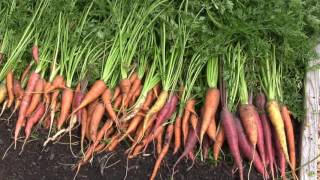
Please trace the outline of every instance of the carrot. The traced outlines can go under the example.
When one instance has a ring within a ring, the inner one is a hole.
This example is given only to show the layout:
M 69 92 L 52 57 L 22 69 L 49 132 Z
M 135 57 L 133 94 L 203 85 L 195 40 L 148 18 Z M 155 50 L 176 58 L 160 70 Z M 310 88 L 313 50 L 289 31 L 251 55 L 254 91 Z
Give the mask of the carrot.
M 186 142 L 188 135 L 189 125 L 189 121 L 190 113 L 193 113 L 194 106 L 196 102 L 194 99 L 189 99 L 186 103 L 186 105 L 182 119 L 182 127 L 183 141 L 185 145 L 186 143 Z
M 253 164 L 257 171 L 265 177 L 266 176 L 266 172 L 264 170 L 264 166 L 257 152 L 250 144 L 244 132 L 244 130 L 239 119 L 237 118 L 235 118 L 236 129 L 238 134 L 239 147 L 244 156 L 254 163 Z
M 9 71 L 6 77 L 6 84 L 8 96 L 8 101 L 7 106 L 9 109 L 12 105 L 14 101 L 14 94 L 13 85 L 14 87 L 13 83 L 13 79 L 14 79 L 12 70 L 9 70 Z
M 127 100 L 128 92 L 129 92 L 131 87 L 131 83 L 129 79 L 122 79 L 119 84 L 122 95 L 122 102 L 126 102 Z
M 218 160 L 219 154 L 221 150 L 225 137 L 224 131 L 222 126 L 220 126 L 219 130 L 218 130 L 215 142 L 213 146 L 213 155 L 215 160 Z
M 108 113 L 110 119 L 115 120 L 117 119 L 117 117 L 116 113 L 113 108 L 111 103 L 111 99 L 112 95 L 110 90 L 111 89 L 107 88 L 106 89 L 102 95 L 102 99 L 107 113 Z
M 84 96 L 84 93 L 82 92 L 81 91 L 80 83 L 79 83 L 76 88 L 74 94 L 74 96 L 72 104 L 72 108 L 73 110 L 77 108 L 81 102 Z M 78 122 L 81 123 L 82 111 L 84 109 L 80 109 L 76 114 Z
M 215 88 L 212 88 L 208 89 L 205 100 L 203 117 L 202 120 L 200 135 L 200 144 L 202 144 L 203 138 L 211 122 L 210 132 L 211 130 L 212 132 L 212 134 L 216 134 L 216 128 L 215 121 L 210 121 L 213 119 L 211 118 L 215 116 L 219 103 L 220 99 L 220 93 L 219 89 Z
M 33 45 L 32 48 L 32 55 L 35 62 L 37 65 L 39 62 L 39 49 L 37 45 Z
M 30 77 L 28 82 L 27 87 L 22 99 L 20 107 L 19 114 L 15 129 L 14 140 L 15 147 L 16 149 L 16 144 L 21 128 L 25 122 L 26 112 L 31 100 L 31 92 L 33 92 L 33 91 L 40 76 L 40 75 L 34 72 L 33 72 Z
M 120 94 L 120 88 L 121 87 L 117 86 L 114 91 L 112 100 L 115 100 Z
M 190 117 L 190 122 L 193 129 L 196 129 L 197 125 L 199 120 L 198 121 L 198 116 L 195 114 L 191 114 Z
M 123 135 L 120 139 L 121 140 L 128 136 L 129 134 L 134 132 L 137 128 L 140 122 L 141 122 L 143 118 L 144 117 L 140 115 L 136 115 L 131 121 L 128 127 Z
M 44 96 L 46 107 L 48 107 L 50 103 L 50 98 L 51 100 L 49 90 L 51 89 L 51 85 L 53 85 L 49 82 L 47 82 L 45 83 L 44 92 Z
M 285 174 L 286 166 L 286 162 L 284 154 L 282 149 L 281 149 L 279 141 L 277 137 L 275 135 L 274 137 L 275 147 L 278 160 L 278 165 L 280 169 L 280 174 L 282 179 L 285 180 L 286 178 L 286 172 Z M 275 134 L 274 132 L 273 134 Z
M 116 133 L 118 134 L 114 135 L 114 137 L 113 137 L 108 145 L 108 149 L 106 150 L 110 151 L 114 151 L 118 145 L 120 143 L 119 138 L 121 134 L 120 133 Z
M 135 72 L 129 77 L 129 80 L 131 84 L 134 83 L 134 80 L 135 82 L 138 77 L 138 74 L 139 73 Z
M 204 140 L 202 146 L 202 154 L 204 158 L 204 160 L 208 159 L 209 153 L 209 140 L 207 136 L 204 136 Z
M 45 112 L 45 107 L 44 103 L 40 102 L 42 103 L 39 103 L 36 109 L 33 113 L 28 120 L 28 121 L 25 128 L 25 134 L 26 136 L 25 141 L 29 138 L 31 134 L 31 130 L 34 125 L 41 119 Z
M 32 66 L 32 63 L 29 63 L 23 72 L 20 79 L 20 82 L 24 82 L 24 81 L 26 78 Z
M 132 84 L 132 85 L 128 93 L 127 98 L 126 104 L 129 104 L 134 97 L 134 93 L 135 95 L 136 93 L 141 86 L 141 80 L 138 78 L 136 78 L 135 81 L 131 82 Z
M 141 110 L 146 111 L 150 110 L 149 109 L 149 107 L 154 99 L 154 96 L 153 91 L 149 91 L 147 94 L 146 99 L 143 105 L 142 106 Z
M 166 102 L 168 95 L 168 91 L 162 91 L 159 96 L 157 100 L 148 112 L 145 117 L 143 124 L 142 135 L 146 131 L 153 122 L 154 119 L 151 117 L 155 114 L 159 111 L 160 111 L 162 107 L 163 107 Z
M 87 119 L 87 124 L 86 131 L 85 135 L 88 140 L 91 140 L 90 135 L 90 124 L 92 115 L 95 109 L 95 108 L 99 102 L 97 101 L 95 101 L 91 103 L 88 105 L 87 116 L 88 114 Z
M 282 119 L 279 106 L 277 101 L 271 100 L 272 101 L 268 101 L 266 108 L 269 116 L 274 128 L 277 135 L 277 137 L 279 141 L 281 149 L 282 149 L 285 156 L 286 161 L 289 162 L 290 162 L 289 156 L 288 154 L 286 137 L 284 127 L 284 123 Z
M 114 108 L 118 109 L 120 107 L 122 100 L 123 96 L 121 95 L 120 95 L 115 99 L 114 104 Z
M 5 84 L 1 83 L 0 86 L 0 103 L 2 103 L 5 99 L 7 95 L 7 89 Z
M 285 106 L 281 106 L 281 112 L 284 123 L 285 128 L 287 137 L 288 144 L 289 150 L 290 162 L 292 166 L 292 169 L 295 170 L 296 168 L 296 163 L 295 146 L 295 140 L 293 127 L 290 115 L 287 107 Z
M 232 155 L 239 170 L 240 178 L 242 180 L 243 180 L 243 169 L 242 160 L 240 154 L 238 138 L 238 136 L 232 113 L 226 108 L 224 107 L 222 110 L 221 115 L 222 125 L 225 133 L 225 137 L 227 141 L 230 151 Z
M 215 141 L 215 139 L 217 135 L 216 128 L 217 130 L 216 125 L 216 120 L 215 116 L 212 116 L 211 121 L 210 119 L 210 123 L 206 132 L 206 133 L 211 140 Z
M 72 104 L 74 94 L 73 93 L 72 89 L 69 88 L 65 88 L 62 93 L 61 109 L 59 119 L 58 117 L 57 124 L 57 129 L 59 130 L 61 129 L 69 114 Z
M 158 131 L 160 131 L 156 137 L 157 145 L 156 147 L 158 155 L 160 155 L 162 148 L 162 140 L 163 130 L 163 126 L 159 127 L 160 130 Z
M 87 123 L 88 117 L 87 110 L 85 107 L 82 111 L 81 116 L 81 139 L 80 137 L 81 150 L 83 151 L 84 140 L 87 128 Z
M 91 145 L 87 150 L 83 158 L 79 161 L 77 166 L 79 171 L 81 165 L 82 165 L 89 161 L 89 160 L 92 156 L 94 152 L 95 148 L 96 148 L 100 141 L 103 137 L 106 131 L 112 127 L 112 125 L 113 121 L 111 121 L 107 120 L 104 125 L 99 131 L 97 135 L 96 141 L 92 144 Z
M 249 139 L 249 141 L 255 148 L 258 140 L 258 131 L 256 119 L 255 112 L 255 108 L 253 105 L 249 104 L 242 104 L 239 106 L 239 110 L 240 118 L 241 120 L 246 133 Z
M 139 86 L 138 88 L 133 95 L 133 96 L 130 101 L 128 105 L 131 106 L 135 103 L 137 99 L 140 95 L 142 91 L 143 86 Z
M 274 160 L 273 162 L 274 157 L 272 151 L 273 151 L 271 133 L 271 128 L 266 114 L 264 110 L 265 110 L 266 99 L 263 93 L 259 93 L 256 97 L 255 99 L 255 103 L 260 113 L 260 119 L 262 123 L 264 137 L 266 153 L 266 156 L 269 161 L 269 166 L 271 173 L 273 180 L 274 178 L 274 166 L 273 168 Z
M 36 109 L 38 105 L 41 101 L 42 92 L 44 87 L 44 83 L 45 83 L 43 79 L 39 79 L 37 82 L 34 90 L 35 92 L 32 96 L 32 98 L 26 113 L 26 116 L 29 117 L 35 109 Z
M 178 151 L 181 145 L 181 117 L 177 116 L 175 120 L 174 129 L 175 144 L 173 154 L 176 154 Z
M 97 134 L 97 131 L 101 120 L 104 114 L 105 110 L 104 105 L 102 103 L 98 103 L 96 106 L 94 111 L 91 117 L 90 126 L 89 131 L 91 140 L 94 142 L 95 142 Z
M 257 126 L 258 138 L 257 144 L 260 155 L 262 162 L 264 165 L 265 167 L 265 155 L 266 157 L 265 152 L 265 147 L 264 136 L 262 123 L 258 113 L 255 108 L 255 117 Z
M 183 152 L 175 163 L 173 167 L 174 170 L 175 168 L 182 159 L 182 158 L 186 157 L 195 146 L 198 141 L 198 135 L 200 132 L 200 124 L 199 122 L 196 129 L 190 128 L 188 135 L 187 142 L 185 145 L 184 151 Z
M 151 180 L 155 179 L 156 176 L 158 171 L 160 168 L 161 163 L 164 158 L 168 152 L 170 145 L 173 133 L 174 126 L 172 125 L 174 124 L 170 124 L 167 128 L 166 133 L 164 144 L 162 149 L 156 162 L 151 176 L 150 179 Z
M 24 92 L 24 91 L 21 86 L 20 82 L 18 80 L 14 79 L 13 82 L 13 89 L 14 95 L 16 98 L 17 99 L 22 99 Z
M 105 82 L 101 80 L 100 80 L 95 81 L 95 82 L 87 93 L 78 107 L 78 108 L 75 109 L 72 114 L 76 112 L 89 104 L 95 100 L 102 95 L 106 88 L 107 88 Z

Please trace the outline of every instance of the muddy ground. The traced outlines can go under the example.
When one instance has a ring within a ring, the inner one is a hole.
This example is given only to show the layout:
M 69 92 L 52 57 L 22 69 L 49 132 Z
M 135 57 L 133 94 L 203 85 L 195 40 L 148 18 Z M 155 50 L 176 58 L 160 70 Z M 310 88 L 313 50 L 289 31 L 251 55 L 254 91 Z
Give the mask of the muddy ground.
M 10 149 L 4 159 L 0 161 L 0 180 L 68 180 L 73 179 L 75 172 L 71 169 L 78 159 L 73 156 L 67 143 L 69 138 L 68 134 L 57 144 L 50 144 L 44 149 L 42 145 L 47 135 L 47 131 L 39 128 L 36 133 L 33 133 L 32 141 L 27 143 L 22 154 L 19 154 L 23 142 L 19 142 L 16 150 Z M 134 159 L 128 161 L 124 152 L 128 147 L 124 142 L 114 153 L 104 153 L 96 155 L 92 163 L 84 165 L 75 179 L 82 180 L 101 180 L 121 180 L 125 178 L 129 180 L 144 180 L 150 177 L 155 160 L 151 147 L 148 152 L 152 155 L 147 157 L 142 155 Z M 187 179 L 194 180 L 221 179 L 225 180 L 230 179 L 238 179 L 238 173 L 232 174 L 233 165 L 231 158 L 225 156 L 225 160 L 215 164 L 212 162 L 200 162 L 198 159 L 193 166 L 191 160 L 184 160 L 177 167 L 174 179 L 181 180 Z M 4 121 L 0 121 L 0 155 L 3 156 L 6 150 L 13 141 L 12 136 L 14 128 L 12 122 L 8 125 Z M 158 174 L 157 179 L 169 179 L 172 175 L 172 167 L 178 157 L 170 154 L 165 159 Z M 253 169 L 250 175 L 250 179 L 263 179 Z M 73 152 L 79 153 L 79 145 L 73 145 Z M 246 162 L 245 167 L 245 174 L 247 177 L 248 169 L 248 165 Z M 7 114 L 0 118 L 6 118 Z M 105 164 L 105 168 L 101 167 Z

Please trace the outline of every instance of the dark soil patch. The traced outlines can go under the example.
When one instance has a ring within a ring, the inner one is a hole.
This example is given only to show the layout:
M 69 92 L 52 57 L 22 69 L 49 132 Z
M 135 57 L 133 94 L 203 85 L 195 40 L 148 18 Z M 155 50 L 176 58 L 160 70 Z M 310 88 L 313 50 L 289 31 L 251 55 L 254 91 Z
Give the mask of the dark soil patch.
M 17 150 L 10 149 L 5 159 L 0 161 L 0 180 L 66 180 L 73 179 L 75 172 L 71 170 L 71 166 L 78 160 L 70 153 L 69 145 L 63 144 L 50 144 L 47 148 L 43 149 L 42 145 L 47 134 L 45 130 L 38 130 L 36 135 L 38 138 L 27 144 L 22 155 L 18 155 L 20 151 L 22 143 L 18 144 Z M 82 167 L 77 177 L 78 180 L 87 179 L 94 180 L 105 179 L 116 180 L 124 179 L 126 173 L 127 161 L 126 156 L 124 152 L 127 147 L 125 143 L 122 144 L 108 161 L 107 166 L 116 163 L 112 166 L 103 170 L 103 174 L 101 174 L 101 165 L 112 153 L 104 153 L 96 155 L 92 164 L 88 164 Z M 179 164 L 174 179 L 195 179 L 199 180 L 214 179 L 238 179 L 238 173 L 232 174 L 232 162 L 228 162 L 220 161 L 217 165 L 207 162 L 203 163 L 198 160 L 190 170 L 187 169 L 192 165 L 192 161 L 185 160 Z M 128 162 L 127 180 L 142 180 L 150 178 L 155 161 L 155 156 L 151 155 L 147 157 L 140 156 Z M 0 121 L 0 152 L 1 157 L 12 142 L 12 136 L 14 128 L 13 121 L 8 126 L 4 121 Z M 170 179 L 174 162 L 179 158 L 170 154 L 165 159 L 158 174 L 157 179 Z M 250 179 L 262 179 L 262 177 L 252 170 Z M 79 144 L 73 147 L 74 152 L 79 152 Z M 60 142 L 68 142 L 67 134 Z M 248 174 L 248 163 L 245 166 L 245 174 Z M 5 114 L 2 118 L 8 117 Z

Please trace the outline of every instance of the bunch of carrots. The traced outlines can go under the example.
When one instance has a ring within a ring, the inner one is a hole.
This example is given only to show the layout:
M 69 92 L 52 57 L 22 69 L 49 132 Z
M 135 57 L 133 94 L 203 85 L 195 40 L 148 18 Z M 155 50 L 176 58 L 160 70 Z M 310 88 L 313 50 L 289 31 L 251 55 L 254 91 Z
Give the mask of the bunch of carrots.
M 155 179 L 163 161 L 169 153 L 181 154 L 173 167 L 173 170 L 184 157 L 194 161 L 199 157 L 207 160 L 211 152 L 215 160 L 221 159 L 222 150 L 229 149 L 239 172 L 240 179 L 244 179 L 242 158 L 246 159 L 264 178 L 273 178 L 280 177 L 285 180 L 287 170 L 291 171 L 292 177 L 296 178 L 296 157 L 295 140 L 291 116 L 287 106 L 283 102 L 281 79 L 283 65 L 276 55 L 275 46 L 256 63 L 259 73 L 257 80 L 261 83 L 258 88 L 250 90 L 257 93 L 253 99 L 245 78 L 250 75 L 246 68 L 249 62 L 244 48 L 238 43 L 227 46 L 225 55 L 209 56 L 199 50 L 191 49 L 193 32 L 179 13 L 176 17 L 166 16 L 163 12 L 171 4 L 164 0 L 142 2 L 138 1 L 131 4 L 130 11 L 124 8 L 126 1 L 112 2 L 112 16 L 116 16 L 117 29 L 110 41 L 97 43 L 86 30 L 93 3 L 89 4 L 85 9 L 82 16 L 76 21 L 69 20 L 64 12 L 57 13 L 50 27 L 37 27 L 44 21 L 43 15 L 50 5 L 49 0 L 42 0 L 38 4 L 29 23 L 17 43 L 10 45 L 10 31 L 3 36 L 1 46 L 3 63 L 0 75 L 0 102 L 2 106 L 1 115 L 5 109 L 11 109 L 13 114 L 17 113 L 17 120 L 11 114 L 7 121 L 13 120 L 15 124 L 14 139 L 14 150 L 23 138 L 22 152 L 36 126 L 49 130 L 43 145 L 58 141 L 68 133 L 70 137 L 70 150 L 79 160 L 73 168 L 78 172 L 81 167 L 89 162 L 98 153 L 114 151 L 124 141 L 131 145 L 125 153 L 129 159 L 136 158 L 150 150 L 149 146 L 152 142 L 156 143 L 155 150 L 157 157 L 150 179 Z M 32 60 L 25 68 L 20 77 L 14 72 L 18 61 L 32 43 L 31 55 Z M 74 154 L 71 145 L 71 133 L 79 133 L 81 151 Z M 92 65 L 97 67 L 100 77 L 91 80 L 89 70 Z M 180 6 L 181 11 L 188 12 L 188 3 L 184 1 Z M 198 21 L 197 15 L 192 21 Z

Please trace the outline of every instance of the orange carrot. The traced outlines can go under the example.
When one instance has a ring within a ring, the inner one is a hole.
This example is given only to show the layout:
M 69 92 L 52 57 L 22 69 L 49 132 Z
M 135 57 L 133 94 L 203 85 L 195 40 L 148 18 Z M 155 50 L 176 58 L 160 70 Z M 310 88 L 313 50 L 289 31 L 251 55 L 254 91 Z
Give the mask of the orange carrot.
M 138 77 L 138 73 L 136 72 L 134 72 L 129 78 L 130 83 L 132 84 Z
M 33 45 L 32 48 L 32 55 L 35 62 L 37 65 L 39 62 L 39 49 L 37 45 Z
M 293 127 L 291 118 L 287 107 L 285 106 L 281 106 L 281 110 L 282 118 L 283 119 L 286 132 L 288 144 L 289 149 L 288 147 L 289 152 L 290 162 L 292 166 L 292 169 L 295 170 L 296 168 L 296 162 L 295 145 L 295 140 Z
M 48 90 L 47 88 L 47 92 L 50 92 L 56 89 L 60 88 L 62 88 L 60 89 L 65 88 L 65 82 L 63 77 L 59 75 L 57 75 L 54 79 L 51 84 L 51 86 Z
M 222 126 L 220 126 L 220 129 L 218 131 L 215 142 L 213 148 L 213 155 L 215 160 L 218 160 L 219 154 L 221 150 L 225 137 L 224 135 L 224 131 Z
M 128 128 L 126 130 L 122 137 L 119 139 L 121 140 L 128 136 L 129 134 L 134 132 L 137 128 L 139 124 L 143 119 L 143 116 L 139 115 L 136 115 L 131 121 Z
M 13 84 L 13 74 L 12 70 L 9 70 L 9 71 L 6 77 L 6 84 L 8 96 L 8 100 L 7 107 L 9 107 L 9 109 L 12 105 L 14 101 L 14 97 Z
M 202 144 L 203 138 L 203 137 L 207 131 L 208 128 L 211 122 L 210 132 L 211 130 L 212 132 L 212 134 L 216 134 L 216 128 L 215 121 L 212 121 L 212 117 L 215 116 L 219 104 L 220 98 L 220 93 L 219 89 L 215 88 L 212 88 L 208 89 L 205 100 L 203 116 L 201 124 L 200 139 L 200 144 Z
M 74 94 L 73 93 L 72 89 L 69 88 L 65 88 L 63 91 L 62 95 L 61 108 L 60 115 L 57 121 L 57 129 L 59 130 L 61 129 L 69 114 L 72 104 Z
M 174 153 L 175 155 L 178 151 L 181 145 L 181 117 L 177 116 L 175 122 L 174 127 L 175 139 L 175 143 L 173 155 Z
M 107 88 L 105 82 L 101 80 L 97 80 L 92 86 L 90 90 L 87 93 L 83 99 L 81 103 L 73 112 L 74 113 L 83 108 L 95 100 L 102 95 L 106 88 Z
M 81 117 L 82 115 L 81 120 L 81 139 L 80 141 L 81 145 L 81 149 L 83 149 L 84 140 L 87 128 L 87 122 L 88 118 L 87 109 L 85 108 L 82 110 Z
M 258 130 L 256 118 L 255 111 L 256 113 L 255 108 L 252 104 L 244 104 L 239 106 L 239 111 L 241 120 L 247 136 L 252 146 L 256 147 L 258 139 Z
M 48 90 L 51 88 L 51 83 L 50 82 L 46 82 L 45 84 L 44 91 L 44 96 L 46 107 L 48 107 L 50 103 L 50 94 Z
M 128 103 L 132 100 L 135 93 L 139 88 L 141 85 L 141 80 L 138 78 L 136 78 L 135 81 L 131 82 L 132 84 L 132 85 L 128 93 L 126 103 L 124 104 L 130 104 Z
M 98 103 L 96 106 L 94 111 L 91 117 L 90 126 L 89 131 L 91 140 L 94 142 L 95 142 L 97 134 L 97 131 L 101 120 L 104 114 L 105 110 L 104 105 L 102 103 Z
M 32 98 L 26 113 L 26 115 L 28 118 L 37 107 L 38 105 L 41 101 L 42 92 L 44 87 L 44 83 L 45 83 L 43 79 L 39 79 L 36 84 L 35 88 L 35 92 L 32 96 Z
M 194 111 L 194 106 L 196 102 L 194 99 L 191 99 L 186 102 L 186 106 L 184 112 L 182 120 L 182 127 L 183 141 L 185 145 L 187 140 L 188 135 L 189 125 L 189 121 L 190 113 L 194 113 L 191 111 Z
M 168 152 L 170 145 L 173 133 L 174 126 L 175 125 L 171 124 L 167 127 L 166 133 L 164 145 L 155 164 L 152 174 L 150 178 L 150 180 L 154 180 L 160 167 L 162 161 Z
M 107 88 L 106 89 L 102 95 L 102 99 L 107 113 L 108 113 L 110 119 L 115 120 L 117 119 L 117 117 L 116 113 L 113 108 L 111 104 L 111 99 L 112 95 L 110 90 L 111 89 Z
M 190 122 L 193 129 L 196 130 L 198 122 L 198 116 L 195 114 L 191 114 L 190 117 Z
M 154 99 L 154 96 L 153 91 L 149 91 L 147 94 L 146 100 L 145 101 L 141 109 L 144 111 L 148 111 L 149 110 L 149 106 L 150 106 Z
M 216 131 L 216 123 L 215 116 L 212 116 L 211 119 L 210 123 L 206 132 L 206 133 L 211 140 L 215 141 L 215 137 L 217 136 Z
M 114 108 L 118 109 L 120 107 L 122 100 L 123 96 L 121 95 L 120 95 L 115 99 L 114 104 Z
M 129 79 L 122 79 L 119 84 L 122 95 L 122 102 L 126 102 L 128 94 L 128 91 L 129 93 L 131 87 L 131 83 Z
M 32 66 L 32 63 L 29 63 L 26 68 L 23 72 L 20 79 L 20 82 L 24 82 L 24 81 L 26 78 Z
M 121 87 L 117 86 L 114 91 L 112 100 L 115 100 L 120 94 L 120 88 Z
M 163 126 L 162 126 L 158 129 L 161 129 L 158 131 L 160 131 L 156 137 L 157 145 L 156 147 L 158 155 L 160 155 L 162 148 L 162 140 L 163 130 Z
M 132 106 L 136 101 L 139 96 L 140 96 L 142 89 L 143 86 L 139 86 L 137 90 L 134 92 L 133 96 L 130 101 L 129 104 L 129 106 Z

